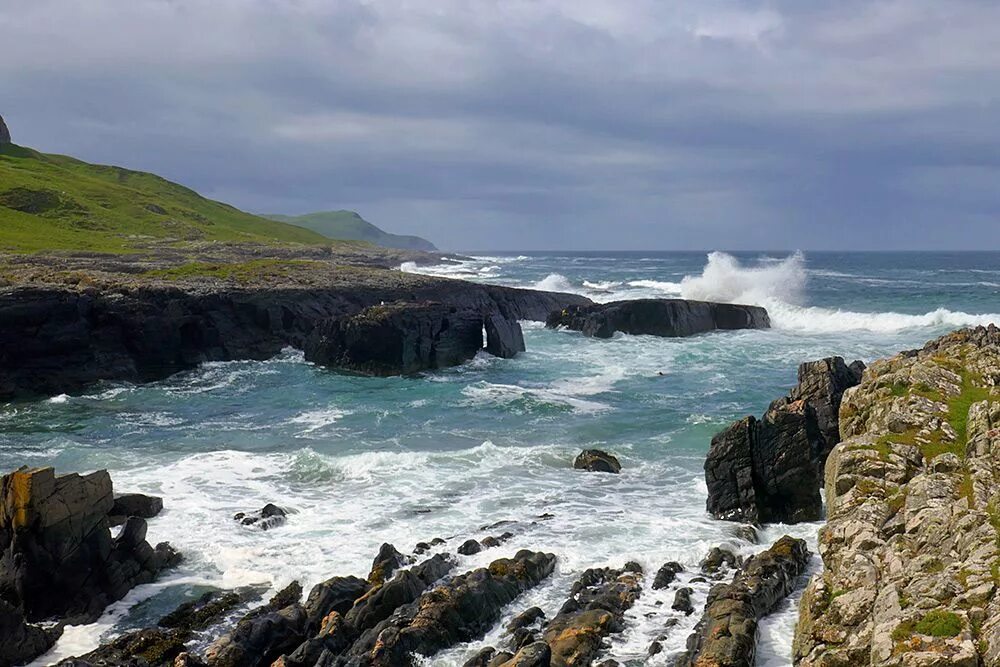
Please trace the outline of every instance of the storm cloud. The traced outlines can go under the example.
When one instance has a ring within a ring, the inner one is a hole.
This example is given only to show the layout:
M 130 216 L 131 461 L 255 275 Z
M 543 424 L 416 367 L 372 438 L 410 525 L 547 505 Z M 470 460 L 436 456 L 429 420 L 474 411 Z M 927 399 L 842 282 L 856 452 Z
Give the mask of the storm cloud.
M 295 213 L 351 207 L 392 232 L 421 234 L 450 249 L 766 249 L 999 248 L 1000 230 L 1000 4 L 987 0 L 747 1 L 442 0 L 5 0 L 0 6 L 0 110 L 18 144 L 155 172 L 250 211 Z

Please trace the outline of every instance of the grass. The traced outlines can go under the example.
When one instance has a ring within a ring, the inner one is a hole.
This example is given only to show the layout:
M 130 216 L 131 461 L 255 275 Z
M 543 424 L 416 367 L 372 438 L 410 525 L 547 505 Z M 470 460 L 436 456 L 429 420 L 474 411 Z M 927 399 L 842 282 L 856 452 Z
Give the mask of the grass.
M 308 260 L 263 259 L 221 264 L 198 262 L 191 262 L 166 269 L 148 271 L 143 275 L 170 280 L 181 280 L 200 277 L 247 283 L 261 279 L 287 277 L 298 267 L 309 266 L 319 263 Z
M 45 154 L 12 144 L 0 145 L 0 251 L 23 253 L 66 250 L 117 253 L 133 252 L 152 242 L 216 241 L 279 244 L 330 244 L 329 240 L 314 231 L 248 214 L 226 204 L 207 199 L 190 189 L 152 174 L 115 167 L 90 164 L 70 157 Z
M 892 634 L 893 641 L 904 641 L 915 634 L 943 638 L 954 637 L 960 634 L 963 626 L 961 617 L 952 612 L 941 610 L 933 610 L 924 615 L 918 622 L 904 621 L 895 628 Z

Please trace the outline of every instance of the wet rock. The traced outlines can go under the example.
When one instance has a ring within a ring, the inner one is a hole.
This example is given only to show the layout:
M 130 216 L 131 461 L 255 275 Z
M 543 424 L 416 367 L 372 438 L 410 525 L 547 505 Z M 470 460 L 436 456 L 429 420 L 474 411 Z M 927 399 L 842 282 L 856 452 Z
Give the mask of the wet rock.
M 551 663 L 554 667 L 591 664 L 601 648 L 602 642 L 608 635 L 622 631 L 625 612 L 633 605 L 641 592 L 641 575 L 630 571 L 607 568 L 587 569 L 574 584 L 571 590 L 571 596 L 564 604 L 560 611 L 545 628 L 543 638 L 552 650 Z
M 387 618 L 397 609 L 413 602 L 435 583 L 451 571 L 454 565 L 450 558 L 444 554 L 438 554 L 409 569 L 399 572 L 389 581 L 382 586 L 374 589 L 360 599 L 355 604 L 345 615 L 345 624 L 355 633 L 360 633 L 374 627 Z
M 302 589 L 298 582 L 294 582 L 274 596 L 268 603 L 249 612 L 239 621 L 234 629 L 217 640 L 208 648 L 205 655 L 206 661 L 211 667 L 257 667 L 269 665 L 283 653 L 293 650 L 304 640 L 308 621 L 306 610 L 300 603 Z
M 668 337 L 688 336 L 720 329 L 770 328 L 770 321 L 766 310 L 760 307 L 673 299 L 639 299 L 583 306 L 569 306 L 561 310 L 552 312 L 546 320 L 546 326 L 550 328 L 562 327 L 581 332 L 588 337 L 609 338 L 616 332 L 631 334 L 644 334 Z
M 457 548 L 457 552 L 462 555 L 473 555 L 482 551 L 482 546 L 476 539 L 469 539 Z
M 439 587 L 421 595 L 417 600 L 396 610 L 394 614 L 360 636 L 344 657 L 346 663 L 382 667 L 410 665 L 412 654 L 430 655 L 461 642 L 471 641 L 486 632 L 499 618 L 503 608 L 523 592 L 535 586 L 551 574 L 555 564 L 555 555 L 521 550 L 511 559 L 500 559 L 483 568 L 460 575 Z
M 539 641 L 523 647 L 513 656 L 505 662 L 501 663 L 501 667 L 548 667 L 551 663 L 551 650 L 545 642 Z
M 420 555 L 425 553 L 431 549 L 430 544 L 425 542 L 418 542 L 415 546 L 413 550 L 414 554 Z
M 651 587 L 655 590 L 663 589 L 667 587 L 675 580 L 677 575 L 685 569 L 679 563 L 671 561 L 666 563 L 660 567 L 655 576 Z
M 109 513 L 109 522 L 111 526 L 117 526 L 123 524 L 130 517 L 139 517 L 145 519 L 149 519 L 158 515 L 163 510 L 163 503 L 161 498 L 138 493 L 115 495 L 113 506 Z
M 330 319 L 320 323 L 306 341 L 304 350 L 306 360 L 325 366 L 378 376 L 406 374 L 458 365 L 473 358 L 483 347 L 484 315 L 480 309 L 459 307 L 435 302 L 396 302 L 371 307 L 352 317 Z M 521 328 L 516 319 L 506 317 L 495 311 L 486 316 L 492 336 L 487 351 L 503 357 L 512 356 L 523 349 L 523 337 L 518 338 Z
M 472 657 L 463 663 L 463 667 L 488 667 L 493 659 L 496 655 L 496 649 L 492 647 L 485 647 L 478 652 Z
M 145 541 L 146 525 L 142 518 L 130 517 L 116 539 L 111 537 L 107 516 L 113 505 L 112 484 L 107 471 L 100 471 L 86 475 L 70 474 L 57 477 L 52 468 L 23 468 L 0 478 L 0 589 L 7 600 L 23 613 L 29 622 L 53 617 L 88 622 L 96 619 L 107 605 L 122 598 L 134 586 L 152 581 L 162 569 L 176 563 L 180 558 L 166 543 L 152 547 Z
M 396 550 L 394 546 L 388 543 L 383 543 L 373 562 L 367 581 L 373 585 L 380 585 L 392 576 L 394 572 L 407 563 L 408 559 L 402 554 Z
M 507 623 L 506 628 L 507 632 L 513 632 L 519 629 L 529 627 L 536 624 L 545 618 L 544 610 L 536 606 L 532 606 L 517 615 Z
M 158 627 L 189 633 L 206 628 L 223 618 L 227 613 L 239 606 L 259 596 L 255 590 L 248 588 L 238 591 L 208 591 L 195 600 L 189 601 L 181 604 L 175 609 L 161 618 L 158 622 Z
M 732 550 L 728 547 L 724 546 L 717 546 L 711 548 L 705 559 L 700 563 L 700 567 L 703 573 L 712 574 L 719 572 L 722 568 L 734 569 L 740 565 L 741 561 L 740 557 Z
M 688 587 L 682 587 L 677 590 L 671 607 L 673 610 L 682 612 L 686 615 L 690 615 L 695 611 L 692 603 L 691 597 L 693 593 L 692 589 Z
M 317 633 L 324 620 L 332 613 L 343 615 L 347 614 L 357 601 L 367 594 L 372 587 L 371 578 L 367 581 L 353 576 L 341 577 L 337 576 L 313 586 L 305 603 L 305 608 L 307 619 L 306 634 L 311 635 Z
M 848 366 L 840 356 L 800 364 L 798 385 L 787 396 L 774 401 L 760 420 L 748 417 L 735 422 L 714 437 L 705 464 L 706 482 L 710 491 L 706 507 L 715 518 L 752 523 L 775 522 L 793 523 L 819 519 L 823 513 L 819 491 L 822 481 L 822 470 L 829 452 L 839 440 L 838 415 L 844 392 L 860 382 L 864 366 L 860 361 Z
M 487 316 L 484 322 L 486 337 L 486 351 L 491 355 L 502 358 L 511 358 L 526 349 L 522 330 L 518 322 L 495 313 Z
M 0 639 L 0 665 L 16 665 L 29 662 L 49 649 L 62 632 L 57 629 L 47 629 L 27 623 L 20 610 L 0 599 Z
M 593 449 L 588 449 L 580 453 L 574 461 L 573 468 L 593 472 L 620 473 L 621 465 L 618 459 L 614 456 L 601 450 Z
M 739 538 L 744 540 L 752 544 L 759 544 L 759 535 L 756 527 L 750 524 L 738 525 L 734 530 L 734 535 Z
M 760 619 L 767 615 L 794 590 L 797 580 L 806 567 L 809 555 L 804 541 L 785 536 L 765 551 L 752 557 L 743 565 L 729 584 L 719 584 L 710 591 L 704 614 L 687 642 L 687 649 L 677 660 L 678 667 L 709 665 L 723 667 L 753 667 L 755 654 L 757 625 Z
M 235 514 L 233 518 L 242 525 L 249 526 L 253 526 L 262 530 L 267 530 L 282 525 L 286 522 L 287 512 L 285 509 L 271 503 L 268 503 L 259 510 L 252 512 L 240 512 Z

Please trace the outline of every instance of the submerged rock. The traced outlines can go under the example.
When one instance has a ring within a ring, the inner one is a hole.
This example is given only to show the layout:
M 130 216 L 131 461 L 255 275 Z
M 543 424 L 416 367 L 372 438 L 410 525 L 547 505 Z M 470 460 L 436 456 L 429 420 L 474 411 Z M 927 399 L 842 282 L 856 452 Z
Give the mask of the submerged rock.
M 592 337 L 609 338 L 616 332 L 673 337 L 689 336 L 720 329 L 746 329 L 769 328 L 770 322 L 766 309 L 756 306 L 738 305 L 676 299 L 639 299 L 591 305 L 571 306 L 552 312 L 546 320 L 546 326 L 550 328 L 564 327 Z
M 709 493 L 707 509 L 716 518 L 754 523 L 778 522 L 791 523 L 816 520 L 823 514 L 820 493 L 823 466 L 830 451 L 839 439 L 838 414 L 844 392 L 859 383 L 864 366 L 860 361 L 847 366 L 839 356 L 800 364 L 797 385 L 788 396 L 774 401 L 760 421 L 751 416 L 733 423 L 714 437 L 705 464 L 706 481 Z
M 112 538 L 107 514 L 114 505 L 111 480 L 106 470 L 85 475 L 71 474 L 56 476 L 52 468 L 23 468 L 0 478 L 0 591 L 5 599 L 19 609 L 29 621 L 56 618 L 90 622 L 96 619 L 107 605 L 122 598 L 134 586 L 151 582 L 162 569 L 177 562 L 179 556 L 165 543 L 153 548 L 145 541 L 146 525 L 144 518 L 130 517 L 116 538 Z
M 767 550 L 748 559 L 729 584 L 719 584 L 711 589 L 704 613 L 693 634 L 688 638 L 686 651 L 674 663 L 679 667 L 707 666 L 718 667 L 753 667 L 755 654 L 757 625 L 760 619 L 772 612 L 777 605 L 794 590 L 797 580 L 807 566 L 809 554 L 804 541 L 784 536 Z
M 588 449 L 580 453 L 574 461 L 573 468 L 594 472 L 602 472 L 618 474 L 621 470 L 621 465 L 619 461 L 616 457 L 601 450 L 593 449 Z
M 285 524 L 288 512 L 284 509 L 269 502 L 259 510 L 252 512 L 240 512 L 235 514 L 233 518 L 242 525 L 249 526 L 253 526 L 262 530 L 267 530 Z

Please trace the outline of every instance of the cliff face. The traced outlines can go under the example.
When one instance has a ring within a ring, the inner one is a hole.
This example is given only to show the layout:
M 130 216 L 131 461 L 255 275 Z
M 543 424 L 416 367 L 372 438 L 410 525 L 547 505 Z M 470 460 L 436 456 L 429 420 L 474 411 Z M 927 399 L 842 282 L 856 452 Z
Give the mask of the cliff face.
M 899 665 L 903 666 L 1000 665 L 1000 547 L 1000 392 L 1000 331 L 993 326 L 956 332 L 928 344 L 922 349 L 875 362 L 866 371 L 860 385 L 846 392 L 840 409 L 841 442 L 830 452 L 825 473 L 828 521 L 820 533 L 820 549 L 825 571 L 811 580 L 801 603 L 794 648 L 795 664 L 813 666 Z

